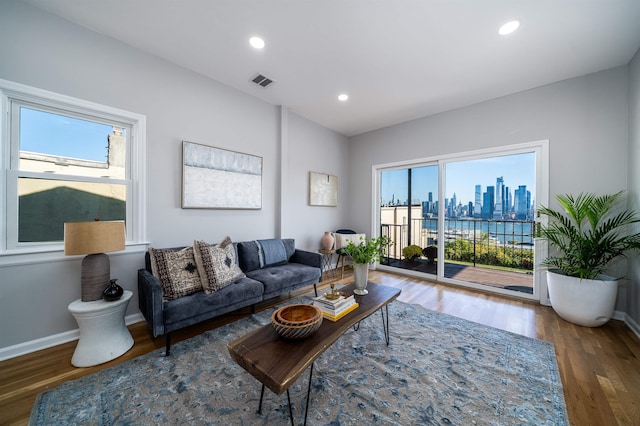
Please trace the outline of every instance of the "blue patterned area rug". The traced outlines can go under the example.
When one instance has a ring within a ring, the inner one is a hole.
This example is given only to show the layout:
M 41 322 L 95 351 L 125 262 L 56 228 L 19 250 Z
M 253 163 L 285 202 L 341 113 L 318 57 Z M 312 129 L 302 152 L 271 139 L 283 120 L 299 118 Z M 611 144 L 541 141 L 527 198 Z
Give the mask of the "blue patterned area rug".
M 308 421 L 310 425 L 521 425 L 569 425 L 553 344 L 503 331 L 425 309 L 419 306 L 395 301 L 389 306 L 391 335 L 390 347 L 385 345 L 381 317 L 378 312 L 362 322 L 358 331 L 350 330 L 318 358 L 314 366 Z M 162 349 L 75 381 L 68 382 L 38 395 L 29 420 L 32 425 L 92 424 L 99 425 L 134 424 L 260 425 L 285 425 L 290 423 L 286 393 L 278 397 L 267 389 L 261 415 L 256 413 L 260 396 L 261 384 L 233 362 L 226 348 L 228 342 L 270 321 L 270 310 L 246 318 L 174 345 L 171 357 L 164 357 Z M 302 424 L 308 379 L 306 371 L 290 389 L 296 424 Z M 305 297 L 294 302 L 309 302 Z

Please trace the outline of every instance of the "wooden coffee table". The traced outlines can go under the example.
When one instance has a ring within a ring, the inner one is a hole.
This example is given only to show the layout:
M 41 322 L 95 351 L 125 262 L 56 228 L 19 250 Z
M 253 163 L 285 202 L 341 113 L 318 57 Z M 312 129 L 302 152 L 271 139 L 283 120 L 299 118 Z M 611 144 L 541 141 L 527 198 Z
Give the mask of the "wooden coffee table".
M 358 323 L 378 310 L 381 312 L 386 341 L 389 345 L 389 325 L 388 304 L 400 295 L 400 289 L 369 282 L 367 286 L 368 294 L 363 296 L 354 295 L 360 306 L 336 322 L 324 319 L 320 328 L 312 335 L 302 340 L 285 340 L 276 333 L 270 323 L 227 344 L 232 359 L 263 384 L 258 411 L 260 414 L 265 386 L 278 395 L 287 391 L 291 421 L 293 425 L 293 416 L 288 388 L 294 383 L 307 368 L 311 366 L 304 421 L 306 423 L 314 361 L 353 325 L 357 327 Z M 346 295 L 352 294 L 355 285 L 351 284 L 339 290 Z

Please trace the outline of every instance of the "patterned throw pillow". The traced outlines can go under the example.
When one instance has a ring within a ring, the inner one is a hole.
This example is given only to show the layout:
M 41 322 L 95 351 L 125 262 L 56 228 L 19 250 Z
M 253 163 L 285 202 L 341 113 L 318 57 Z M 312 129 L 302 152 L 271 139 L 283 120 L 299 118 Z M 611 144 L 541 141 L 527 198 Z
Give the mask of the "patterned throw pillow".
M 194 293 L 203 290 L 194 255 L 193 247 L 188 247 L 183 249 L 157 249 L 149 248 L 149 253 L 151 262 L 152 274 L 161 282 L 163 291 L 163 298 L 167 300 L 174 299 Z
M 236 260 L 236 252 L 231 240 L 228 236 L 219 244 L 215 245 L 211 245 L 203 241 L 194 241 L 194 250 L 196 262 L 201 280 L 202 287 L 206 293 L 212 293 L 230 284 L 245 275 L 239 267 Z

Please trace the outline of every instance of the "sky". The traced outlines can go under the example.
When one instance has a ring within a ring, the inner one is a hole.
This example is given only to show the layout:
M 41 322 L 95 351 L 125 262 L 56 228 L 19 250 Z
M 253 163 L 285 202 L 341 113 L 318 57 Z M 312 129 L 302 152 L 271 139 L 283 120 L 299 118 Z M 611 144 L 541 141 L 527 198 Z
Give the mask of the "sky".
M 22 107 L 20 113 L 20 150 L 94 161 L 107 162 L 108 135 L 114 131 L 112 126 L 94 122 L 31 109 Z
M 534 198 L 535 194 L 535 154 L 531 153 L 521 154 L 447 163 L 445 166 L 446 198 L 451 199 L 455 192 L 457 201 L 466 204 L 470 201 L 475 202 L 475 185 L 480 184 L 482 188 L 482 193 L 486 191 L 487 186 L 495 186 L 497 177 L 503 176 L 504 185 L 509 187 L 511 193 L 521 185 L 526 185 Z M 412 169 L 413 176 L 412 185 L 412 196 L 414 200 L 418 198 L 422 201 L 428 200 L 428 193 L 433 192 L 433 201 L 437 200 L 438 182 L 438 174 L 437 165 Z M 405 200 L 407 196 L 407 169 L 383 173 L 381 186 L 382 190 L 382 200 L 386 202 L 391 200 L 395 193 L 395 199 Z

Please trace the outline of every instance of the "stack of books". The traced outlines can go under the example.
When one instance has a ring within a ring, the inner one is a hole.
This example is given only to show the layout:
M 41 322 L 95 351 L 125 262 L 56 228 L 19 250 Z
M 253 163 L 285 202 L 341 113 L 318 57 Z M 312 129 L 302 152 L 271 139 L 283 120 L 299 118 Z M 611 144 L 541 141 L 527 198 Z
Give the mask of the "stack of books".
M 322 310 L 324 318 L 335 322 L 355 309 L 360 305 L 355 300 L 354 296 L 352 295 L 346 297 L 341 295 L 338 299 L 332 300 L 327 299 L 325 295 L 314 297 L 314 304 Z

